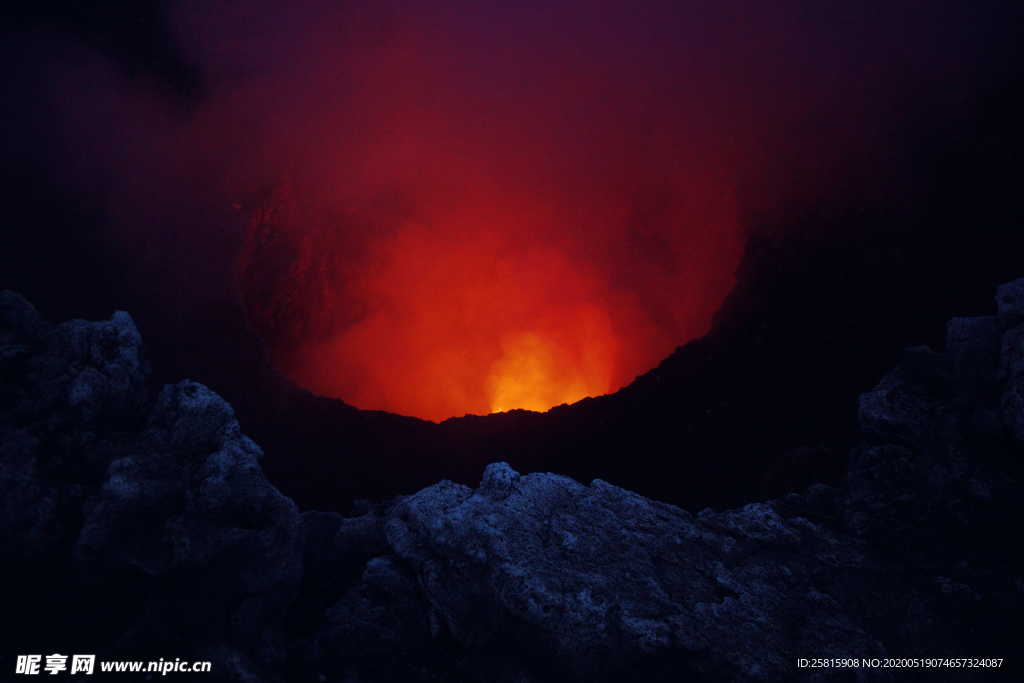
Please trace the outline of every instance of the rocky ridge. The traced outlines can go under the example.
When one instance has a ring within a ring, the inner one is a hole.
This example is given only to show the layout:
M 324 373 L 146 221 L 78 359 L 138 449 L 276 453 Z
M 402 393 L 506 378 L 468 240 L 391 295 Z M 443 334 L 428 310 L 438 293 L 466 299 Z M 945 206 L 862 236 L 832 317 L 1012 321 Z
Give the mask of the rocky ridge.
M 1008 657 L 1024 596 L 1024 581 L 1013 532 L 1023 504 L 1017 492 L 1024 435 L 1024 279 L 999 288 L 996 315 L 951 320 L 944 351 L 915 348 L 858 404 L 863 443 L 851 452 L 848 478 L 841 488 L 817 485 L 772 501 L 691 513 L 596 479 L 587 485 L 556 474 L 517 472 L 502 462 L 488 465 L 477 488 L 443 481 L 406 497 L 364 505 L 348 515 L 301 510 L 267 481 L 260 466 L 261 449 L 243 434 L 231 407 L 209 388 L 188 380 L 153 390 L 141 338 L 129 314 L 118 312 L 108 321 L 49 324 L 18 294 L 0 293 L 0 553 L 10 573 L 5 665 L 13 652 L 93 652 L 109 658 L 179 657 L 214 661 L 212 680 L 265 681 L 678 681 L 861 680 L 866 672 L 796 669 L 799 657 Z M 897 679 L 877 670 L 869 680 Z

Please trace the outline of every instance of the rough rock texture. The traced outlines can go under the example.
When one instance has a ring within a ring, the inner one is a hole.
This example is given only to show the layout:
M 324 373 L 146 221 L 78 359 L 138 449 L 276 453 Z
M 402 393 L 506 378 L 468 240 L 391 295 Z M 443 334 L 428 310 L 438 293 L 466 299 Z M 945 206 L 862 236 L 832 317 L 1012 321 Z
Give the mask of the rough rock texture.
M 283 624 L 302 577 L 302 525 L 297 506 L 267 482 L 259 465 L 260 448 L 241 433 L 231 407 L 209 389 L 190 381 L 164 387 L 154 398 L 148 394 L 141 338 L 128 314 L 118 312 L 106 322 L 73 321 L 55 326 L 44 325 L 29 304 L 15 294 L 0 293 L 0 355 L 4 376 L 0 422 L 0 498 L 4 522 L 0 528 L 0 551 L 11 576 L 9 602 L 26 623 L 5 619 L 12 633 L 6 642 L 23 644 L 19 652 L 89 652 L 88 646 L 163 657 L 172 651 L 217 660 L 225 677 L 282 666 L 287 655 Z
M 11 574 L 7 641 L 15 652 L 95 651 L 102 656 L 210 658 L 215 672 L 202 680 L 303 681 L 642 681 L 908 680 L 923 672 L 797 670 L 799 657 L 1011 657 L 1019 649 L 1012 636 L 1024 602 L 1024 583 L 1015 532 L 1023 507 L 1017 491 L 1024 441 L 1024 280 L 999 288 L 998 315 L 950 321 L 945 351 L 908 348 L 899 366 L 859 400 L 863 444 L 852 452 L 847 482 L 840 489 L 817 485 L 777 500 L 694 514 L 597 480 L 585 485 L 557 474 L 519 474 L 503 463 L 489 464 L 477 489 L 444 481 L 398 500 L 365 505 L 351 516 L 299 510 L 263 477 L 259 447 L 242 434 L 231 407 L 204 386 L 189 381 L 150 390 L 140 336 L 128 314 L 116 313 L 109 322 L 48 325 L 17 294 L 0 293 L 0 553 Z

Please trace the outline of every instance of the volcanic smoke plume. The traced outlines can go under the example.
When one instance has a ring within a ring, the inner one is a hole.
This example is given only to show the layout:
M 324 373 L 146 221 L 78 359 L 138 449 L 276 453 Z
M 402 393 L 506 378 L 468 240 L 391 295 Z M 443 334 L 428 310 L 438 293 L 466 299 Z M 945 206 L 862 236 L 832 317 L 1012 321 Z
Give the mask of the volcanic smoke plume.
M 704 333 L 729 288 L 743 245 L 742 217 L 760 203 L 830 191 L 864 157 L 883 121 L 893 118 L 908 87 L 918 101 L 936 102 L 953 87 L 967 55 L 946 55 L 958 14 L 926 14 L 912 2 L 819 14 L 816 3 L 580 2 L 448 2 L 297 3 L 284 8 L 257 3 L 183 2 L 168 5 L 168 20 L 178 47 L 202 75 L 203 92 L 185 105 L 152 84 L 124 77 L 94 56 L 65 45 L 47 67 L 68 144 L 80 161 L 68 174 L 101 184 L 110 201 L 115 251 L 180 297 L 233 287 L 280 370 L 308 389 L 355 405 L 433 419 L 522 408 L 539 410 L 616 390 L 686 341 Z
M 338 106 L 317 113 L 313 126 L 315 169 L 290 167 L 293 177 L 244 208 L 249 220 L 241 264 L 242 286 L 250 314 L 287 374 L 314 391 L 361 406 L 432 418 L 524 408 L 539 410 L 615 390 L 662 359 L 678 342 L 701 334 L 728 287 L 740 246 L 728 167 L 729 145 L 711 136 L 710 108 L 686 92 L 692 87 L 664 69 L 657 47 L 645 44 L 646 22 L 624 37 L 614 23 L 600 21 L 580 32 L 579 19 L 553 8 L 484 12 L 467 4 L 434 16 L 427 13 L 374 16 L 375 23 L 347 24 L 343 40 L 325 35 L 324 45 L 307 48 L 316 58 L 296 68 L 331 90 Z M 573 41 L 560 38 L 566 30 L 580 33 Z

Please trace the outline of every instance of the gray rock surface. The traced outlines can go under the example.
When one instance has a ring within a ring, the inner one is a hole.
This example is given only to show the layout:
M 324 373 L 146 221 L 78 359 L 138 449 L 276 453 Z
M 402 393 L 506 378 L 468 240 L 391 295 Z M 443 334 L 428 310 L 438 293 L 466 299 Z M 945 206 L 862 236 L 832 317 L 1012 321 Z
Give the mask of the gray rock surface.
M 140 336 L 126 313 L 99 323 L 48 324 L 18 295 L 0 293 L 0 364 L 5 374 L 0 399 L 0 557 L 12 574 L 11 610 L 27 619 L 15 649 L 36 651 L 29 633 L 48 633 L 50 647 L 125 657 L 140 653 L 212 659 L 216 670 L 202 680 L 305 681 L 652 681 L 913 680 L 916 672 L 798 670 L 799 657 L 1012 656 L 1012 629 L 1024 605 L 1024 581 L 1012 531 L 1023 510 L 1018 490 L 1024 429 L 1024 300 L 1017 282 L 999 289 L 998 316 L 952 320 L 944 352 L 915 347 L 858 405 L 864 443 L 851 453 L 848 480 L 839 488 L 816 485 L 776 500 L 694 514 L 598 480 L 585 484 L 552 473 L 518 473 L 502 462 L 488 465 L 477 488 L 445 481 L 396 500 L 367 505 L 354 516 L 300 510 L 267 481 L 260 467 L 261 449 L 242 433 L 231 407 L 212 391 L 192 381 L 151 389 Z M 64 608 L 57 634 L 46 612 Z

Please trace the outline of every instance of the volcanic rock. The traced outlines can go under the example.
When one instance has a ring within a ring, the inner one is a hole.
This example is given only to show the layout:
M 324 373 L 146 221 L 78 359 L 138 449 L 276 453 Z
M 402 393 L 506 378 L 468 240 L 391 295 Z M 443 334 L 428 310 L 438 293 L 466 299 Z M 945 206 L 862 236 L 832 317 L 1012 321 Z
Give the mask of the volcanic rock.
M 681 681 L 863 680 L 866 670 L 799 669 L 799 658 L 1006 657 L 1016 651 L 1010 635 L 1024 603 L 1021 563 L 1009 531 L 1023 510 L 1017 490 L 1024 434 L 1024 280 L 999 288 L 998 315 L 952 320 L 944 352 L 916 347 L 858 403 L 863 443 L 851 452 L 848 477 L 840 488 L 818 484 L 775 500 L 693 514 L 598 479 L 586 484 L 553 473 L 519 473 L 503 462 L 489 464 L 477 488 L 446 481 L 394 500 L 364 505 L 350 515 L 300 510 L 264 477 L 260 448 L 243 434 L 231 407 L 209 388 L 190 381 L 151 388 L 141 339 L 129 315 L 117 312 L 108 322 L 48 324 L 19 295 L 0 293 L 0 489 L 0 554 L 12 577 L 7 605 L 22 621 L 7 640 L 17 652 L 96 651 L 102 658 L 175 657 L 212 660 L 214 670 L 202 680 L 305 681 Z M 875 671 L 870 680 L 904 680 L 922 672 Z

